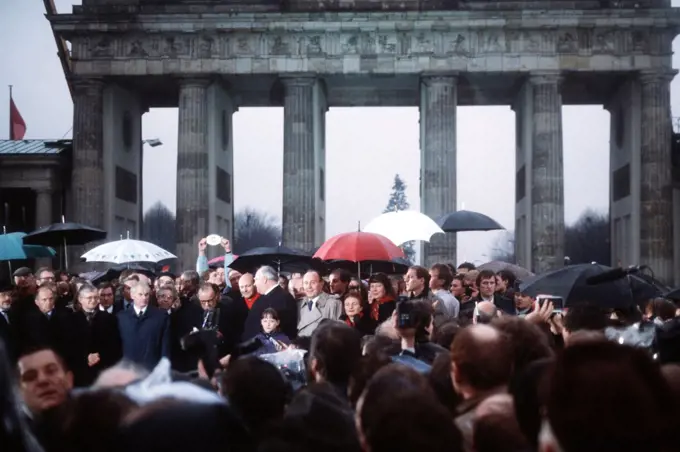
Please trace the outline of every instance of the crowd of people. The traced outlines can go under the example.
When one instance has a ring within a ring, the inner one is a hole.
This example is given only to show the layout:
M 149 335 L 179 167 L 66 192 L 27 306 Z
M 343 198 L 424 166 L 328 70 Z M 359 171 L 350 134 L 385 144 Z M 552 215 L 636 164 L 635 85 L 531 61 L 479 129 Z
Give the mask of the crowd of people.
M 674 353 L 663 355 L 607 339 L 604 330 L 648 321 L 678 323 L 677 308 L 670 300 L 656 299 L 627 311 L 610 312 L 587 300 L 564 311 L 519 292 L 513 272 L 478 270 L 471 263 L 410 267 L 405 275 L 372 274 L 365 281 L 342 269 L 282 274 L 266 265 L 243 274 L 228 267 L 232 260 L 229 242 L 224 239 L 225 267 L 207 268 L 205 239 L 198 243 L 197 268 L 178 274 L 125 270 L 114 281 L 98 282 L 48 268 L 20 268 L 0 288 L 0 388 L 6 396 L 1 408 L 0 451 L 180 451 L 191 450 L 284 452 L 289 451 L 475 451 L 542 452 L 678 451 L 680 426 L 680 360 Z M 293 351 L 304 353 L 305 386 L 293 386 L 284 367 L 264 358 Z M 170 367 L 168 382 L 159 377 L 165 365 Z

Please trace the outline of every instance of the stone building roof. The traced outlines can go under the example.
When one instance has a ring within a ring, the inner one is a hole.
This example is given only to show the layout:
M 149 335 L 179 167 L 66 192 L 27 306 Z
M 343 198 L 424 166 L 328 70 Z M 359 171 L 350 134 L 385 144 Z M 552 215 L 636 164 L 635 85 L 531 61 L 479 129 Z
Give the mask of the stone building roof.
M 44 140 L 30 139 L 28 140 L 0 140 L 0 155 L 50 155 L 59 154 L 71 148 L 72 146 L 72 140 Z

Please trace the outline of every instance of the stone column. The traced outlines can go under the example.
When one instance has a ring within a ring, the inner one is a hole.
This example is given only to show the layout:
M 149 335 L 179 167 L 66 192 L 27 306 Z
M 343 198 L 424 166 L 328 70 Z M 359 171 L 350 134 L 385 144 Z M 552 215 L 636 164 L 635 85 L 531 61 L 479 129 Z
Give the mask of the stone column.
M 282 233 L 284 245 L 291 248 L 307 251 L 313 250 L 317 242 L 315 232 L 318 219 L 317 205 L 318 189 L 315 179 L 316 167 L 314 125 L 315 112 L 314 93 L 316 77 L 282 77 L 285 90 L 284 104 L 283 211 Z
M 186 79 L 181 82 L 179 97 L 178 152 L 177 175 L 176 242 L 177 267 L 180 271 L 194 269 L 197 256 L 197 245 L 199 240 L 209 234 L 209 183 L 207 135 L 207 94 L 208 81 L 201 79 Z
M 672 285 L 674 277 L 673 242 L 672 173 L 671 148 L 671 135 L 672 131 L 670 101 L 670 83 L 677 71 L 653 72 L 640 74 L 641 94 L 641 154 L 640 177 L 640 264 L 648 265 L 658 279 Z
M 72 194 L 73 217 L 66 220 L 97 228 L 104 228 L 104 209 L 103 158 L 103 83 L 98 80 L 86 80 L 74 81 L 73 153 L 71 190 Z
M 541 273 L 564 265 L 564 243 L 565 245 L 563 167 L 561 97 L 560 88 L 561 78 L 559 73 L 532 74 L 529 81 L 532 85 L 533 113 L 531 170 L 532 174 L 532 195 L 531 202 L 532 270 L 536 273 Z
M 41 227 L 47 226 L 53 223 L 53 190 L 48 188 L 35 189 L 36 195 L 36 215 L 35 228 L 37 229 Z M 41 258 L 36 260 L 36 268 L 45 267 L 51 267 L 52 262 L 52 258 Z M 60 252 L 63 248 L 57 246 L 53 247 Z
M 421 211 L 436 221 L 441 216 L 456 210 L 456 120 L 457 98 L 457 77 L 452 75 L 438 76 L 426 76 L 421 79 L 420 121 L 421 133 Z M 456 262 L 456 233 L 435 234 L 429 243 L 424 244 L 423 249 L 422 262 L 428 267 L 436 263 Z
M 53 192 L 51 189 L 41 188 L 36 190 L 36 219 L 35 223 L 36 229 L 42 227 L 47 226 L 53 223 Z

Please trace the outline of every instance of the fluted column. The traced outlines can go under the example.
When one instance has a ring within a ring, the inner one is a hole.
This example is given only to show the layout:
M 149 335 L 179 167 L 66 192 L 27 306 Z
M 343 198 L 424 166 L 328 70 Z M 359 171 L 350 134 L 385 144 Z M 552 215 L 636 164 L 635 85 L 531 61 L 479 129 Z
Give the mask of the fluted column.
M 677 71 L 653 72 L 640 74 L 641 94 L 641 143 L 640 192 L 640 263 L 651 267 L 656 277 L 665 283 L 672 284 L 674 276 L 673 249 L 672 165 L 671 158 L 671 135 L 672 131 L 670 101 L 670 83 Z
M 182 81 L 180 86 L 179 105 L 177 183 L 176 231 L 178 270 L 194 269 L 197 253 L 197 244 L 199 240 L 209 234 L 209 172 L 208 165 L 209 159 L 207 143 L 207 89 L 209 81 L 201 79 L 188 79 Z
M 282 79 L 285 88 L 284 105 L 283 219 L 282 232 L 284 245 L 293 248 L 310 251 L 315 247 L 315 226 L 317 221 L 317 185 L 315 180 L 316 170 L 314 128 L 315 107 L 314 102 L 314 90 L 316 81 L 314 77 L 287 77 Z
M 36 229 L 42 227 L 52 224 L 53 220 L 53 190 L 41 188 L 36 190 L 36 219 L 35 223 Z
M 103 165 L 103 84 L 100 80 L 87 79 L 74 81 L 73 157 L 72 164 L 72 180 L 71 184 L 73 217 L 67 220 L 98 228 L 104 228 L 104 193 L 105 187 L 102 182 L 104 178 Z
M 565 229 L 564 224 L 564 180 L 562 137 L 562 105 L 560 89 L 561 78 L 558 73 L 532 75 L 529 81 L 532 85 L 533 112 L 532 141 L 532 196 L 531 200 L 532 222 L 532 270 L 537 273 L 564 266 Z
M 421 132 L 421 211 L 435 220 L 442 215 L 456 210 L 456 121 L 457 99 L 457 80 L 456 76 L 424 76 L 421 81 L 421 103 L 420 110 Z M 428 267 L 436 263 L 456 262 L 456 233 L 435 234 L 429 243 L 424 244 L 422 261 Z

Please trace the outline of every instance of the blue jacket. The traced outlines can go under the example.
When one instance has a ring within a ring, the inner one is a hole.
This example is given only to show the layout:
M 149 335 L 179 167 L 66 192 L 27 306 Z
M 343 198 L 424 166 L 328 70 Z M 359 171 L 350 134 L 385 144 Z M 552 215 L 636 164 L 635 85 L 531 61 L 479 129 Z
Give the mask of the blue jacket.
M 170 341 L 169 316 L 166 312 L 152 306 L 147 306 L 142 317 L 138 318 L 133 307 L 117 313 L 119 331 L 122 343 L 123 358 L 143 366 L 150 370 L 154 368 L 162 357 L 170 358 Z
M 284 333 L 280 332 L 275 332 L 269 335 L 263 333 L 259 333 L 256 337 L 262 341 L 263 345 L 254 352 L 253 351 L 253 355 L 258 356 L 263 354 L 267 354 L 276 353 L 281 350 L 277 350 L 275 344 L 269 339 L 270 337 L 286 345 L 290 345 L 290 339 Z

